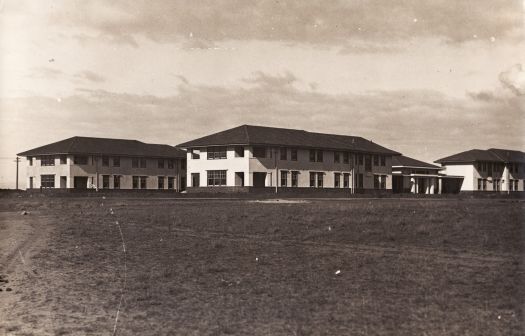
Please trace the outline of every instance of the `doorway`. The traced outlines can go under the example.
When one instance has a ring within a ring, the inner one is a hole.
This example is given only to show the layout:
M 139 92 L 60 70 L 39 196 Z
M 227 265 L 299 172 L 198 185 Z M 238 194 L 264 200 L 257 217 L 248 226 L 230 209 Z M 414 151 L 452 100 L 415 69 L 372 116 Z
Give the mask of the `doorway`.
M 235 186 L 245 187 L 244 186 L 244 172 L 236 172 L 235 175 Z
M 88 179 L 88 177 L 80 176 L 75 176 L 74 179 L 74 188 L 77 189 L 87 189 Z
M 60 188 L 64 188 L 63 189 L 67 188 L 67 177 L 65 176 L 60 176 Z
M 200 187 L 200 173 L 192 173 L 191 176 L 192 187 Z
M 256 187 L 265 187 L 266 177 L 267 173 L 263 172 L 254 172 L 253 175 L 253 186 Z

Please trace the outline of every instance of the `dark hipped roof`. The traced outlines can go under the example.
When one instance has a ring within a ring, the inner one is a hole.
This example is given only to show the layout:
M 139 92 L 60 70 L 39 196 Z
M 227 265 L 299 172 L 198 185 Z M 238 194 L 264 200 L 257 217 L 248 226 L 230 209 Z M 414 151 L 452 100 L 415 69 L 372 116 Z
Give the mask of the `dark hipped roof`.
M 175 147 L 163 144 L 148 144 L 135 140 L 116 139 L 102 138 L 84 137 L 75 136 L 70 138 L 36 148 L 17 154 L 20 156 L 31 156 L 57 154 L 92 154 L 111 155 L 134 156 L 148 157 L 169 158 L 185 158 L 185 152 Z
M 302 130 L 246 125 L 236 127 L 177 145 L 179 147 L 186 148 L 212 146 L 235 145 L 266 145 L 315 148 L 364 152 L 395 155 L 401 155 L 399 153 L 381 146 L 361 137 L 318 133 L 310 132 Z
M 478 161 L 501 162 L 525 162 L 525 153 L 520 151 L 503 149 L 498 149 L 493 148 L 486 150 L 482 150 L 476 149 L 470 150 L 437 160 L 434 162 L 443 164 L 446 163 L 469 163 Z
M 416 168 L 437 169 L 441 169 L 441 167 L 421 161 L 406 156 L 400 155 L 402 156 L 396 156 L 392 157 L 392 166 L 394 167 L 398 167 L 400 166 L 405 167 Z

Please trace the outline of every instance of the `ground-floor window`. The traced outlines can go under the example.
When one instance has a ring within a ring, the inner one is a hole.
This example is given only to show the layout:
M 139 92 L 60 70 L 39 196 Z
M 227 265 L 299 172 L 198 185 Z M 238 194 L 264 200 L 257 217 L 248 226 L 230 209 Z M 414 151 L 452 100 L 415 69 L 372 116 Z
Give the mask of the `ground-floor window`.
M 387 176 L 385 175 L 374 175 L 374 189 L 386 189 L 386 180 Z
M 208 186 L 226 186 L 226 170 L 211 170 L 207 172 L 208 176 Z
M 174 189 L 174 177 L 168 177 L 168 189 Z
M 316 173 L 314 172 L 310 172 L 310 180 L 309 178 L 310 182 L 310 187 L 315 187 L 316 175 Z
M 53 175 L 41 175 L 41 187 L 44 188 L 55 188 L 55 176 Z
M 281 171 L 281 185 L 282 187 L 286 187 L 287 186 L 287 182 L 288 172 L 286 171 Z
M 324 174 L 322 173 L 317 173 L 317 186 L 318 188 L 322 188 L 323 186 L 323 182 Z
M 340 178 L 341 174 L 339 173 L 334 173 L 334 187 L 336 188 L 340 188 Z
M 113 178 L 114 182 L 113 180 L 114 189 L 120 189 L 120 180 L 121 176 L 117 175 L 116 174 Z
M 478 179 L 478 190 L 487 190 L 487 179 Z
M 164 176 L 158 176 L 158 189 L 164 189 Z
M 147 187 L 147 177 L 145 176 L 141 176 L 140 179 L 140 188 L 142 189 L 146 189 Z
M 515 180 L 514 183 L 515 183 L 514 190 L 517 191 L 519 190 L 518 183 L 519 185 L 519 180 Z
M 132 179 L 132 188 L 135 189 L 139 189 L 139 176 L 133 176 Z
M 349 184 L 350 174 L 348 173 L 344 173 L 343 176 L 343 187 L 345 188 L 349 188 Z
M 32 189 L 33 189 L 33 183 L 34 179 L 33 177 L 29 177 L 29 188 Z
M 298 187 L 298 178 L 299 172 L 297 171 L 292 171 L 291 174 L 291 186 L 294 187 Z
M 109 189 L 110 185 L 110 176 L 108 175 L 103 175 L 102 177 L 103 181 L 102 181 L 103 183 L 102 188 L 105 189 Z
M 323 187 L 324 177 L 324 173 L 320 172 L 310 172 L 310 187 L 316 187 L 321 188 Z
M 385 175 L 381 175 L 380 178 L 380 188 L 382 189 L 386 189 L 386 182 L 387 176 Z

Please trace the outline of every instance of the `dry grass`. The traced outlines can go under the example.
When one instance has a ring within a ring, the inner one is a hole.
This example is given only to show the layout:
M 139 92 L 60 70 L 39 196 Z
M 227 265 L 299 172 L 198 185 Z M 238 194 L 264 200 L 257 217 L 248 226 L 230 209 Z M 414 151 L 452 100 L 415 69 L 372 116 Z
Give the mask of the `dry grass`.
M 0 292 L 0 308 L 2 298 L 11 295 L 17 303 L 3 310 L 7 313 L 0 323 L 0 332 L 16 335 L 43 334 L 112 334 L 122 290 L 124 295 L 117 326 L 118 335 L 221 335 L 225 334 L 248 335 L 519 335 L 523 334 L 523 298 L 524 203 L 519 201 L 477 200 L 393 200 L 314 201 L 307 203 L 256 203 L 244 201 L 205 201 L 90 199 L 9 200 L 1 206 L 7 219 L 25 208 L 31 212 L 24 218 L 37 229 L 40 218 L 45 218 L 52 231 L 45 247 L 30 257 L 31 266 L 37 273 L 20 270 L 19 262 L 6 271 L 21 273 L 11 282 L 14 292 Z M 119 227 L 122 231 L 126 249 L 124 254 Z

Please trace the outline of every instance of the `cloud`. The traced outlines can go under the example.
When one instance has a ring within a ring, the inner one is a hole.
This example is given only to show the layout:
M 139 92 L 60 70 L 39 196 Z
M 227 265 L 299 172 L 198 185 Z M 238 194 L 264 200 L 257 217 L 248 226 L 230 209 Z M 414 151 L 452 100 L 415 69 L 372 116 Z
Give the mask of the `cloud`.
M 91 71 L 85 70 L 86 71 L 82 71 L 75 74 L 74 77 L 80 79 L 85 80 L 96 83 L 101 83 L 106 81 L 106 78 L 98 74 Z
M 488 91 L 481 91 L 479 92 L 467 92 L 467 96 L 468 96 L 474 100 L 478 101 L 489 102 L 498 99 L 495 94 L 494 92 Z
M 251 84 L 255 84 L 261 86 L 276 88 L 290 87 L 296 82 L 298 81 L 297 77 L 293 74 L 287 71 L 284 75 L 268 75 L 259 71 L 252 74 L 252 77 L 243 79 L 243 82 Z
M 33 67 L 30 72 L 27 76 L 32 78 L 43 79 L 52 79 L 57 78 L 64 74 L 61 70 L 56 69 L 49 67 L 44 67 L 40 66 L 38 67 Z
M 208 43 L 230 40 L 258 40 L 337 45 L 347 45 L 349 40 L 373 40 L 387 42 L 410 39 L 417 37 L 435 37 L 454 42 L 498 39 L 516 35 L 522 28 L 522 1 L 494 0 L 472 0 L 456 1 L 442 0 L 428 1 L 412 0 L 389 2 L 387 7 L 383 0 L 355 1 L 273 1 L 268 0 L 248 1 L 244 0 L 230 1 L 154 1 L 138 0 L 133 2 L 92 0 L 88 1 L 66 1 L 50 18 L 51 22 L 74 27 L 84 27 L 119 41 L 134 41 L 137 35 L 159 42 L 184 42 L 190 37 Z M 350 44 L 346 50 L 367 48 Z
M 502 85 L 507 89 L 511 91 L 518 96 L 525 96 L 525 72 L 522 67 L 522 64 L 516 64 L 509 69 L 499 74 L 499 79 Z

